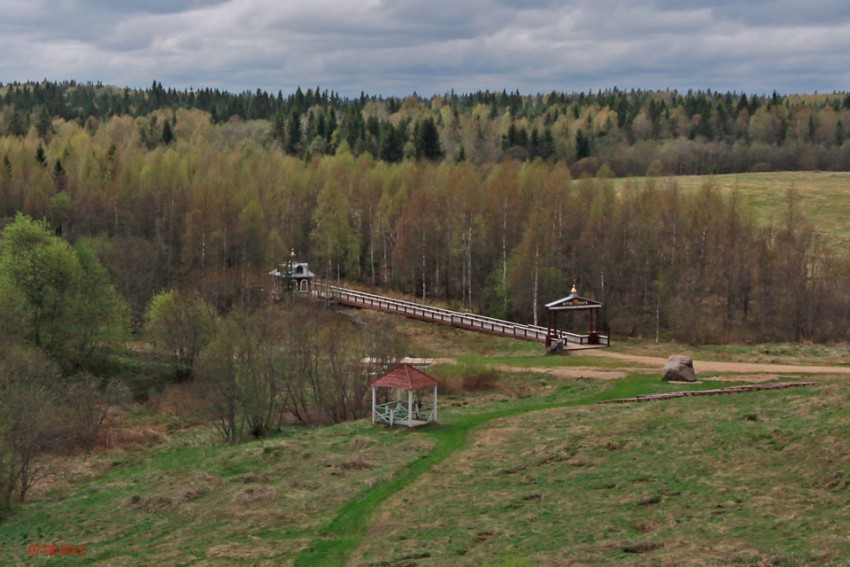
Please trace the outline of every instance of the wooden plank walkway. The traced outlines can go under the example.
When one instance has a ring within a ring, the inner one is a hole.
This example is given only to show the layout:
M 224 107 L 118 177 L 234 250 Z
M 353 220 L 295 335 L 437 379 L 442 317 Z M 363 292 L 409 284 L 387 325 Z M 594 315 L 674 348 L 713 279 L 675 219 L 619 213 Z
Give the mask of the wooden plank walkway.
M 546 344 L 547 328 L 538 326 L 521 324 L 469 313 L 463 313 L 363 292 L 319 282 L 313 282 L 313 292 L 316 297 L 337 302 L 349 306 L 374 310 L 400 315 L 410 318 L 489 334 Z M 599 344 L 590 344 L 588 335 L 582 335 L 559 331 L 559 338 L 563 341 L 568 350 L 603 348 L 609 346 L 609 336 L 599 335 Z
M 606 400 L 598 403 L 631 403 L 638 402 L 655 401 L 686 397 L 741 393 L 754 391 L 786 388 L 812 386 L 816 382 L 786 382 L 782 383 L 761 384 L 737 386 L 716 389 L 692 391 L 684 391 L 642 395 L 629 398 L 610 400 Z

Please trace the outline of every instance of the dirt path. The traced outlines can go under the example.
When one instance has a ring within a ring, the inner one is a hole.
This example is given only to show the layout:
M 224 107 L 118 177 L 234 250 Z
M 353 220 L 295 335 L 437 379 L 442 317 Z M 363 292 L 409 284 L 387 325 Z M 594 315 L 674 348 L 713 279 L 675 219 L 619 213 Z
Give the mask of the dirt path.
M 798 365 L 734 362 L 725 362 L 694 360 L 694 368 L 697 373 L 704 372 L 709 373 L 776 374 L 850 374 L 850 366 L 832 366 Z M 606 357 L 616 359 L 646 367 L 656 368 L 660 373 L 666 362 L 666 358 L 632 355 L 614 352 L 606 349 L 584 351 L 581 355 Z
M 629 374 L 625 371 L 619 370 L 605 370 L 597 368 L 587 367 L 523 367 L 519 366 L 497 365 L 496 370 L 503 372 L 522 372 L 545 373 L 561 378 L 588 378 L 600 380 L 615 380 L 624 378 Z
M 618 353 L 605 349 L 582 351 L 580 355 L 612 358 L 623 362 L 624 369 L 603 369 L 591 367 L 578 367 L 570 366 L 541 368 L 504 365 L 498 365 L 496 369 L 503 372 L 527 372 L 546 373 L 561 378 L 589 378 L 603 380 L 615 380 L 624 378 L 631 372 L 661 371 L 666 362 L 665 358 Z M 825 366 L 712 361 L 694 360 L 694 366 L 696 373 L 722 374 L 711 378 L 717 381 L 739 381 L 742 375 L 747 375 L 747 381 L 758 382 L 774 380 L 783 374 L 850 374 L 850 366 Z M 413 363 L 425 361 L 429 364 L 451 364 L 457 362 L 451 358 L 435 358 L 431 359 L 415 359 Z M 726 373 L 734 376 L 721 376 Z

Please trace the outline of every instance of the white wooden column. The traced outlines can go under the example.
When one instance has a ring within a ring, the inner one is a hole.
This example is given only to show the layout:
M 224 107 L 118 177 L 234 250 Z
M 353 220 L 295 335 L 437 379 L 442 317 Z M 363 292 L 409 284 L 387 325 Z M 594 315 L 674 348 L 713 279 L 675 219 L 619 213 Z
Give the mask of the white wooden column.
M 408 427 L 412 427 L 413 411 L 412 413 L 413 405 L 413 389 L 408 390 Z
M 372 424 L 374 425 L 376 422 L 376 389 L 373 385 L 371 388 L 372 398 Z
M 435 383 L 433 393 L 434 398 L 433 401 L 433 410 L 434 422 L 438 422 L 438 388 Z

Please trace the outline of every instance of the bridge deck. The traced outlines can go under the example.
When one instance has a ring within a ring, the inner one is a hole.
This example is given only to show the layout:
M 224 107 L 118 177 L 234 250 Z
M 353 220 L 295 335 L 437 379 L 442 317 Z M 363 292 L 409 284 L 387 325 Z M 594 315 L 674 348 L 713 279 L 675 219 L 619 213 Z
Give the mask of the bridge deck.
M 349 306 L 374 310 L 401 315 L 410 318 L 490 334 L 546 344 L 548 330 L 544 327 L 520 324 L 512 322 L 469 313 L 463 313 L 386 297 L 323 283 L 315 282 L 313 286 L 314 294 L 319 298 L 332 300 Z M 589 348 L 603 348 L 609 346 L 609 336 L 599 335 L 599 344 L 590 344 L 590 336 L 558 331 L 557 339 L 562 340 L 566 348 L 570 350 Z

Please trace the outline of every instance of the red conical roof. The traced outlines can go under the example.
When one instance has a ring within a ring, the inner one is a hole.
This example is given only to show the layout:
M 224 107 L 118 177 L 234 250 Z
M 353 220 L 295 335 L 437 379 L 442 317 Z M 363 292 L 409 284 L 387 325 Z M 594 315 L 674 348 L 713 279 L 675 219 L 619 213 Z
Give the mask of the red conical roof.
M 382 376 L 375 379 L 371 384 L 371 386 L 412 390 L 428 388 L 438 385 L 442 385 L 439 381 L 421 371 L 409 364 L 404 363 L 397 366 Z

